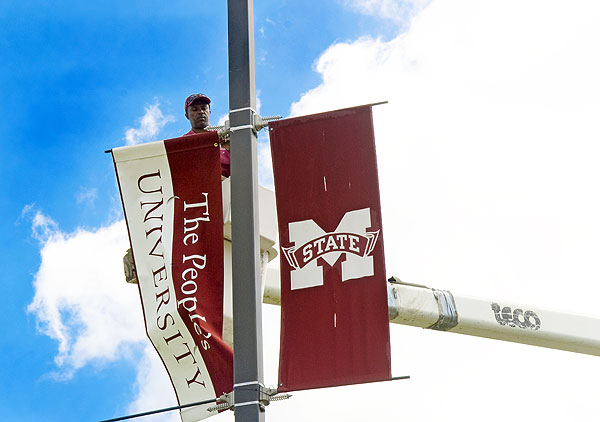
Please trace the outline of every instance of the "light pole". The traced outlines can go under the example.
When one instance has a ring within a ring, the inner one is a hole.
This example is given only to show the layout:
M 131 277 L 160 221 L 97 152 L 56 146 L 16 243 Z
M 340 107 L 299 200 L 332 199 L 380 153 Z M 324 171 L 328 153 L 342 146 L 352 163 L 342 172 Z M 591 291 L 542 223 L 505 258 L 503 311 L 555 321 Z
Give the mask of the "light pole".
M 262 327 L 259 246 L 257 163 L 257 149 L 254 123 L 256 104 L 254 65 L 254 41 L 253 0 L 228 0 L 229 107 L 231 151 L 232 256 L 234 349 L 234 406 L 236 422 L 264 421 L 264 410 L 260 401 L 263 383 Z

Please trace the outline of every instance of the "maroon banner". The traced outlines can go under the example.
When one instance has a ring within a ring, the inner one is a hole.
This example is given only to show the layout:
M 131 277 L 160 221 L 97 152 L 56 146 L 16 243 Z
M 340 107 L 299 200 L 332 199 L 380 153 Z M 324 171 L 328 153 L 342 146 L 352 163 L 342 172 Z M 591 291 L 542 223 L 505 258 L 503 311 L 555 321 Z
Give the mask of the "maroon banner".
M 223 341 L 223 300 L 224 278 L 223 221 L 221 185 L 221 166 L 219 157 L 218 138 L 216 131 L 202 134 L 166 140 L 165 144 L 171 175 L 174 197 L 174 220 L 172 258 L 172 273 L 178 312 L 194 340 L 208 371 L 217 397 L 233 390 L 233 350 Z
M 391 370 L 387 294 L 378 181 L 371 106 L 352 108 L 269 123 L 279 229 L 281 280 L 281 335 L 278 391 L 288 391 L 377 381 L 391 379 Z
M 224 393 L 232 391 L 233 377 L 233 351 L 223 340 L 223 317 L 224 265 L 222 200 L 218 136 L 215 131 L 173 139 L 117 148 L 112 151 L 132 249 L 147 334 L 162 360 L 169 375 L 180 405 L 217 398 Z M 208 404 L 180 409 L 182 422 L 196 422 L 218 412 L 209 409 L 214 404 Z

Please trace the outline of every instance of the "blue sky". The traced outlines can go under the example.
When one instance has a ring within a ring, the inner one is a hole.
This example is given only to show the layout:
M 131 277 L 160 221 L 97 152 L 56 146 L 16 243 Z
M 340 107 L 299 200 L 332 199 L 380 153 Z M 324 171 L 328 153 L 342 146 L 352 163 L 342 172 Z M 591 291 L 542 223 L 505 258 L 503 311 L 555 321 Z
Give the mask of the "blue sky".
M 57 342 L 37 332 L 35 316 L 25 312 L 34 295 L 32 280 L 40 264 L 40 243 L 31 235 L 33 211 L 22 213 L 28 204 L 50 216 L 68 234 L 79 228 L 95 228 L 111 222 L 120 213 L 112 162 L 103 150 L 124 144 L 125 129 L 137 126 L 148 105 L 159 103 L 163 114 L 174 117 L 161 131 L 160 138 L 175 137 L 189 129 L 183 113 L 183 101 L 188 94 L 203 91 L 213 98 L 213 119 L 228 112 L 226 2 L 152 2 L 5 1 L 0 8 L 0 49 L 3 59 L 0 68 L 1 112 L 5 117 L 0 125 L 0 135 L 7 159 L 2 171 L 2 231 L 6 238 L 1 250 L 6 271 L 3 280 L 11 299 L 2 305 L 3 313 L 16 316 L 3 330 L 0 393 L 0 411 L 7 420 L 79 420 L 113 416 L 113 408 L 123 409 L 130 399 L 135 372 L 127 361 L 93 364 L 80 369 L 70 380 L 56 381 L 54 377 Z M 273 114 L 288 114 L 290 103 L 302 93 L 318 83 L 318 75 L 311 71 L 314 59 L 332 42 L 366 35 L 374 21 L 348 10 L 339 2 L 260 1 L 255 8 L 257 66 L 256 77 L 264 109 Z M 381 34 L 390 36 L 392 28 L 382 29 Z M 321 13 L 306 13 L 316 7 Z
M 388 272 L 406 280 L 475 296 L 504 298 L 549 308 L 600 316 L 596 304 L 600 274 L 597 267 L 600 201 L 597 196 L 600 129 L 597 124 L 600 107 L 598 6 L 589 2 L 458 1 L 452 7 L 439 1 L 361 0 L 255 1 L 256 80 L 262 114 L 297 115 L 389 99 L 390 103 L 375 110 Z M 176 137 L 190 128 L 183 114 L 184 97 L 196 91 L 211 96 L 213 124 L 228 112 L 226 2 L 150 1 L 3 1 L 0 7 L 0 140 L 5 156 L 1 180 L 2 283 L 8 295 L 0 306 L 4 321 L 0 343 L 0 419 L 11 421 L 70 421 L 97 420 L 168 403 L 154 400 L 161 387 L 145 390 L 139 385 L 162 382 L 149 370 L 144 380 L 147 343 L 139 329 L 140 310 L 133 290 L 119 278 L 124 235 L 120 205 L 111 158 L 103 151 L 128 142 L 140 142 Z M 421 411 L 437 396 L 441 409 L 457 409 L 463 420 L 479 420 L 485 409 L 498 408 L 487 420 L 510 417 L 590 419 L 594 377 L 600 369 L 596 358 L 396 326 L 392 327 L 394 375 L 412 374 L 415 380 L 385 385 L 387 397 L 416 420 L 431 420 L 443 410 L 429 409 L 431 419 Z M 359 403 L 361 398 L 381 393 L 369 386 L 321 391 L 317 397 L 304 392 L 284 404 L 272 404 L 270 420 L 304 420 L 312 399 L 339 401 L 321 410 L 331 420 L 397 419 L 403 413 Z M 484 393 L 501 385 L 529 386 L 530 401 L 510 404 Z M 268 152 L 263 134 L 260 152 L 263 184 L 270 184 Z M 452 365 L 432 369 L 443 351 Z M 277 311 L 268 306 L 266 316 L 276 322 Z M 115 327 L 113 315 L 123 315 L 122 327 Z M 116 343 L 101 341 L 112 329 Z M 268 382 L 275 383 L 276 372 L 267 369 Z M 227 413 L 214 419 L 233 420 Z

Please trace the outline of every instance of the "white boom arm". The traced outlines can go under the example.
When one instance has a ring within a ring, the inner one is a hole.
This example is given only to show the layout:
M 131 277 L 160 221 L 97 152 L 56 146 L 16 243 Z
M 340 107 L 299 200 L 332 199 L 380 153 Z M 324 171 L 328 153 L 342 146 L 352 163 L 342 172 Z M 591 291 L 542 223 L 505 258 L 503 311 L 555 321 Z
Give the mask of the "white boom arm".
M 393 276 L 388 283 L 388 310 L 391 323 L 450 332 L 526 344 L 555 349 L 600 356 L 600 319 L 586 316 L 557 312 L 526 305 L 453 295 L 449 291 L 438 290 L 420 285 L 404 283 Z M 279 273 L 273 268 L 267 275 L 263 303 L 280 305 Z
M 388 282 L 388 310 L 391 323 L 438 330 L 586 354 L 600 356 L 600 319 L 587 316 L 562 313 L 527 305 L 454 295 L 448 291 L 434 289 L 421 285 L 405 283 L 392 276 Z M 266 266 L 276 255 L 277 224 L 274 193 L 262 187 L 259 193 L 260 233 L 262 268 L 263 303 L 280 305 L 280 285 L 279 268 Z M 225 263 L 224 336 L 226 342 L 232 343 L 231 256 L 229 180 L 223 180 L 224 235 Z M 130 282 L 136 282 L 135 273 L 128 275 L 126 262 L 126 276 Z

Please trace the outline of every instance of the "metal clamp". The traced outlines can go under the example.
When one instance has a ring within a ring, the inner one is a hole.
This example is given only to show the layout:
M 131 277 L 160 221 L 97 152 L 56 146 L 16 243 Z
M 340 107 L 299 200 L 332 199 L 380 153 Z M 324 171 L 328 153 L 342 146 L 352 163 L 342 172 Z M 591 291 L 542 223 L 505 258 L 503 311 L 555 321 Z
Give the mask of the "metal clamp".
M 207 408 L 207 411 L 211 412 L 223 410 L 232 409 L 233 407 L 233 392 L 229 393 L 227 393 L 222 395 L 216 400 L 218 404 L 214 406 Z
M 268 388 L 255 381 L 253 382 L 247 382 L 234 385 L 234 392 L 221 395 L 217 400 L 218 405 L 207 408 L 207 411 L 211 412 L 225 410 L 233 410 L 238 407 L 257 404 L 262 408 L 269 405 L 273 401 L 279 401 L 288 399 L 293 395 L 286 393 L 278 394 L 276 388 Z M 257 393 L 257 400 L 252 400 L 240 403 L 235 403 L 234 396 L 235 398 L 235 388 L 243 387 L 246 386 L 258 386 Z
M 456 306 L 453 295 L 449 291 L 432 289 L 433 294 L 438 305 L 439 313 L 439 317 L 436 323 L 426 328 L 441 331 L 448 331 L 458 325 L 458 315 Z
M 265 406 L 269 405 L 271 401 L 279 401 L 288 399 L 293 395 L 286 393 L 278 394 L 277 388 L 266 388 L 263 386 L 260 393 L 261 393 L 260 398 L 261 403 Z
M 253 119 L 254 127 L 257 132 L 266 127 L 267 127 L 269 122 L 278 120 L 282 118 L 282 116 L 278 115 L 262 117 L 258 114 L 254 114 Z
M 251 108 L 242 109 L 231 110 L 231 112 L 243 111 L 247 109 L 252 112 L 252 124 L 250 125 L 231 127 L 229 119 L 225 121 L 224 125 L 218 126 L 207 126 L 205 130 L 212 131 L 217 131 L 219 138 L 224 141 L 229 140 L 230 134 L 235 131 L 250 128 L 256 133 L 267 126 L 269 122 L 281 119 L 282 117 L 278 115 L 262 117 Z

